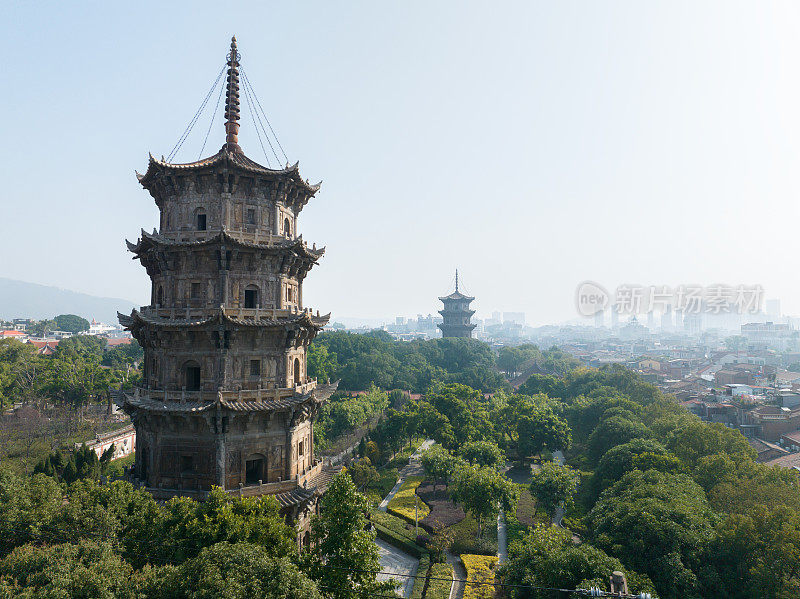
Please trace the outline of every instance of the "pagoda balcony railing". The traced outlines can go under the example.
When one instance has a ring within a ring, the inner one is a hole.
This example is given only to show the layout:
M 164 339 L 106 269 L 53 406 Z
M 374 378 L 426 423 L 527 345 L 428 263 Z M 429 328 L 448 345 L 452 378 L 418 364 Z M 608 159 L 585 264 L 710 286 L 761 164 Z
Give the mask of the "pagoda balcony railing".
M 302 308 L 294 306 L 283 308 L 251 308 L 225 307 L 226 314 L 231 317 L 241 319 L 271 319 L 275 320 L 287 318 L 304 313 L 313 314 L 313 310 L 309 308 Z M 201 320 L 207 318 L 209 314 L 216 311 L 218 307 L 166 307 L 149 305 L 141 308 L 141 313 L 146 316 L 173 320 L 177 319 L 194 320 Z
M 154 400 L 179 403 L 210 402 L 216 401 L 220 394 L 224 400 L 229 402 L 242 401 L 277 401 L 297 394 L 301 395 L 309 393 L 317 387 L 317 379 L 309 379 L 308 382 L 285 388 L 264 388 L 216 391 L 209 391 L 205 390 L 193 391 L 183 389 L 179 390 L 151 389 L 139 387 L 134 387 L 133 398 L 145 397 Z

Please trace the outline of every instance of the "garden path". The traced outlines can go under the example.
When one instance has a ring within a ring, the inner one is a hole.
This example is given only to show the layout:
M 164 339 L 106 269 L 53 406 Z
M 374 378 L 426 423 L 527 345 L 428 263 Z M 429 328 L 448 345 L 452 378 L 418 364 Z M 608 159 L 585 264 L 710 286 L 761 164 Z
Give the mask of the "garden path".
M 381 574 L 377 574 L 377 579 L 381 581 L 386 580 L 394 580 L 400 585 L 398 590 L 403 598 L 409 598 L 412 592 L 416 574 L 418 569 L 419 561 L 411 556 L 389 544 L 381 539 L 377 539 L 375 542 L 378 547 L 380 558 L 380 566 Z
M 419 560 L 380 539 L 376 539 L 380 557 L 380 569 L 382 573 L 376 577 L 380 580 L 395 579 L 400 585 L 400 591 L 403 597 L 407 598 L 411 595 L 415 578 L 408 576 L 416 576 Z M 433 443 L 433 439 L 426 439 L 409 459 L 409 463 L 400 471 L 397 483 L 379 505 L 378 509 L 385 512 L 389 501 L 395 496 L 406 477 L 417 475 L 422 473 L 420 457 Z M 398 574 L 403 576 L 393 576 Z
M 454 580 L 452 584 L 449 599 L 463 599 L 465 588 L 465 581 L 467 577 L 466 570 L 459 556 L 453 554 L 446 550 L 446 562 L 452 565 L 454 574 Z
M 410 476 L 421 475 L 423 472 L 420 460 L 423 453 L 434 443 L 434 439 L 426 439 L 413 454 L 409 457 L 409 463 L 400 470 L 396 484 L 379 505 L 378 509 L 385 512 L 389 501 L 396 495 L 405 479 Z

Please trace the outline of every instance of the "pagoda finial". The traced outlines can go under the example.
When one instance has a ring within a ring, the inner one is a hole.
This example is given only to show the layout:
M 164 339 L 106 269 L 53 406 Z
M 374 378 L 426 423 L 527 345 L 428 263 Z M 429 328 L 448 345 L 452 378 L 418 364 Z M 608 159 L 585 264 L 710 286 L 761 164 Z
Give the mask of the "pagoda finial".
M 455 273 L 455 291 L 458 292 L 458 271 L 456 268 Z
M 239 83 L 239 72 L 238 72 L 240 56 L 237 49 L 237 45 L 235 35 L 231 41 L 231 47 L 227 62 L 228 67 L 225 115 L 226 145 L 227 149 L 234 151 L 241 151 L 238 141 L 238 137 L 240 114 Z

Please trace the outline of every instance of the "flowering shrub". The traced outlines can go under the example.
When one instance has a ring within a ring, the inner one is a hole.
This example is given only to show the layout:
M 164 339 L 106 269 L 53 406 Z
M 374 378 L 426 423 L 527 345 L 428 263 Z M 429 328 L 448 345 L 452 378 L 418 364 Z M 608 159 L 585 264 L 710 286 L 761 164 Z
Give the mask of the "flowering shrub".
M 460 556 L 467 572 L 467 581 L 464 593 L 464 599 L 491 599 L 494 595 L 494 588 L 495 568 L 498 562 L 497 556 L 474 555 L 466 554 Z M 485 584 L 471 584 L 472 582 Z

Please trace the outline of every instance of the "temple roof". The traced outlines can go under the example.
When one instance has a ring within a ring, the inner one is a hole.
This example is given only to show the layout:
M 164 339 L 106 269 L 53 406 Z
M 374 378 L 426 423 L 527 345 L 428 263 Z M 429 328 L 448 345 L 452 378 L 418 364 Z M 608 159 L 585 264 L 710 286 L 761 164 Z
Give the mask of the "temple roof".
M 181 174 L 194 172 L 221 166 L 271 178 L 287 178 L 310 195 L 314 195 L 321 187 L 321 182 L 314 184 L 310 184 L 299 175 L 299 162 L 281 169 L 272 169 L 261 165 L 250 159 L 238 148 L 231 148 L 227 143 L 213 156 L 189 163 L 170 163 L 165 160 L 156 159 L 151 153 L 149 157 L 148 168 L 144 175 L 137 173 L 137 177 L 142 186 L 149 189 L 149 185 L 157 178 L 166 174 Z
M 232 37 L 230 51 L 227 57 L 227 79 L 226 87 L 225 120 L 226 142 L 218 152 L 212 156 L 188 163 L 171 163 L 162 159 L 158 160 L 150 153 L 148 168 L 144 175 L 136 174 L 141 185 L 153 193 L 152 185 L 162 176 L 172 174 L 181 174 L 219 167 L 272 178 L 287 178 L 308 196 L 312 196 L 319 190 L 321 183 L 313 185 L 300 177 L 298 163 L 281 169 L 271 169 L 252 160 L 245 155 L 239 144 L 240 97 L 239 78 L 240 58 L 235 37 Z
M 439 301 L 464 300 L 472 301 L 476 298 L 469 296 L 464 295 L 457 290 L 447 296 L 439 297 Z
M 141 229 L 141 239 L 134 244 L 126 240 L 127 248 L 133 253 L 138 254 L 150 247 L 159 246 L 194 247 L 224 243 L 247 248 L 259 249 L 292 250 L 302 257 L 315 262 L 325 254 L 325 247 L 319 248 L 309 248 L 300 236 L 294 239 L 282 239 L 277 242 L 269 240 L 273 236 L 265 237 L 263 241 L 253 242 L 247 241 L 237 236 L 236 232 L 221 231 L 215 235 L 202 239 L 184 241 L 165 236 L 154 231 L 149 233 Z

